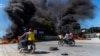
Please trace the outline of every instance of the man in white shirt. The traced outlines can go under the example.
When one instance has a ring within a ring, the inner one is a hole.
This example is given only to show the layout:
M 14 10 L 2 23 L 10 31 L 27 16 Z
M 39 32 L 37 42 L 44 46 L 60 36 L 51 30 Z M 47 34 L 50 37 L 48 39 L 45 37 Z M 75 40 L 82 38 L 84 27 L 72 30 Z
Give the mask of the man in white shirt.
M 66 41 L 70 40 L 69 39 L 68 34 L 67 32 L 63 39 Z

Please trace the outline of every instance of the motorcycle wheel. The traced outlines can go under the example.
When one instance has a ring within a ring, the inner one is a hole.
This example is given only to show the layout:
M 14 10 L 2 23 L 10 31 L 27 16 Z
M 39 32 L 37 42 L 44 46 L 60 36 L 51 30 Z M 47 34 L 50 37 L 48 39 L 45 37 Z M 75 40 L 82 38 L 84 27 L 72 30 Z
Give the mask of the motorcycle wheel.
M 69 46 L 73 47 L 74 45 L 75 47 L 75 41 L 69 41 Z
M 64 45 L 64 41 L 63 40 L 59 40 L 58 43 L 59 46 L 63 46 Z

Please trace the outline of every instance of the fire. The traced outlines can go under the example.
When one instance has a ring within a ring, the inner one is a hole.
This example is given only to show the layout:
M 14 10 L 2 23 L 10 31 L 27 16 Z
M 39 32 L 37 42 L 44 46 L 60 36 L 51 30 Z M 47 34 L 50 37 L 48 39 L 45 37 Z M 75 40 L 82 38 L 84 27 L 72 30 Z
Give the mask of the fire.
M 77 40 L 84 40 L 86 39 L 78 35 L 74 38 Z
M 18 43 L 18 39 L 12 39 L 12 41 L 10 42 L 14 43 Z
M 9 42 L 9 40 L 7 39 L 3 39 L 1 43 L 2 44 L 8 44 Z
M 13 39 L 10 41 L 7 39 L 2 39 L 0 44 L 5 44 L 14 43 L 18 43 L 18 39 Z

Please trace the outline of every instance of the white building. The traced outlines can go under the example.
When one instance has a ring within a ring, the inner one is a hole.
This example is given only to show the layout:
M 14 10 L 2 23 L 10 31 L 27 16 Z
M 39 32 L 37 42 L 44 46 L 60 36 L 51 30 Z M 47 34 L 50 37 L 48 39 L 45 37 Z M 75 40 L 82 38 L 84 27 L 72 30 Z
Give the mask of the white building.
M 100 39 L 100 33 L 90 33 L 89 34 L 85 34 L 83 35 L 87 38 L 85 39 L 94 39 L 92 38 Z

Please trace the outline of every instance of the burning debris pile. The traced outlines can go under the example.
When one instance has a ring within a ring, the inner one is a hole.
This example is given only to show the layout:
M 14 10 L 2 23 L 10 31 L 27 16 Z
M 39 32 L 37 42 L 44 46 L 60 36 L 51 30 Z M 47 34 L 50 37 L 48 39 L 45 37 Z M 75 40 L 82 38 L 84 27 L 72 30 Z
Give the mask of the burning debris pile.
M 76 29 L 80 29 L 80 25 L 77 21 L 78 19 L 82 19 L 94 17 L 93 16 L 94 5 L 91 2 L 91 0 L 9 0 L 9 5 L 5 8 L 5 12 L 6 11 L 8 15 L 10 20 L 12 21 L 12 25 L 9 27 L 7 32 L 8 32 L 7 36 L 9 37 L 13 37 L 19 35 L 22 31 L 23 27 L 30 27 L 30 26 L 34 28 L 36 25 L 37 27 L 41 25 L 41 23 L 39 23 L 43 20 L 49 20 L 53 22 L 55 26 L 56 30 L 57 33 L 60 34 L 65 33 L 63 32 L 68 32 L 69 30 L 72 31 Z

